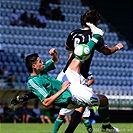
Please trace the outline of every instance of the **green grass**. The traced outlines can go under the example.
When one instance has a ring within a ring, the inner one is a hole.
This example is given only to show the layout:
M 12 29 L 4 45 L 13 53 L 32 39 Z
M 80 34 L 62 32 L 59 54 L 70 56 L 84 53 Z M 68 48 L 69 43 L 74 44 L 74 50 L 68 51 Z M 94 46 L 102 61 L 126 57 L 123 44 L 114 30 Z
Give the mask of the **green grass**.
M 53 127 L 53 124 L 43 124 L 39 123 L 21 124 L 23 123 L 15 124 L 8 124 L 10 123 L 6 124 L 2 123 L 1 125 L 0 123 L 0 133 L 50 133 Z M 112 123 L 113 126 L 115 126 L 120 129 L 120 133 L 133 133 L 133 123 Z M 83 124 L 81 122 L 81 125 L 80 123 L 74 133 L 87 133 L 87 132 Z M 101 133 L 100 130 L 100 128 L 101 124 L 99 123 L 97 124 L 93 124 L 93 127 L 94 133 Z M 58 133 L 63 133 L 67 126 L 67 124 L 63 124 L 60 129 Z

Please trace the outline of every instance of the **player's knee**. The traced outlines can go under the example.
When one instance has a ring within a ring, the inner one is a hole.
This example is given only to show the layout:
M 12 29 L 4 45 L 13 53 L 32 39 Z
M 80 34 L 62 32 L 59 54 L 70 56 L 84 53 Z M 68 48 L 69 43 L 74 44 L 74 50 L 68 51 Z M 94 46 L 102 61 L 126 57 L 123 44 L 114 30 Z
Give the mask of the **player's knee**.
M 100 100 L 100 106 L 104 106 L 108 105 L 108 98 L 104 95 L 98 95 L 98 96 Z
M 60 115 L 59 113 L 58 118 L 63 119 L 64 119 L 65 116 L 64 115 Z

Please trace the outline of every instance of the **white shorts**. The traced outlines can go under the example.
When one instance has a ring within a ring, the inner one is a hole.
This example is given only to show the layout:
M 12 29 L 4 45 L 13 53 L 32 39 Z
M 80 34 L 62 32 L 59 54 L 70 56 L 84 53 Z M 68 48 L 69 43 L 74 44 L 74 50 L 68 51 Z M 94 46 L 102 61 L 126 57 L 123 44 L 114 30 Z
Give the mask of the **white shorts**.
M 69 115 L 71 115 L 74 111 L 74 109 L 61 108 L 59 114 L 64 116 Z M 62 81 L 63 80 L 64 81 L 69 79 L 65 79 L 68 77 L 66 77 L 64 72 L 62 70 L 57 77 L 58 80 Z M 83 112 L 83 117 L 89 117 L 90 116 L 90 112 L 89 107 L 86 107 L 84 113 Z M 83 80 L 84 81 L 87 79 L 83 79 L 85 78 L 81 75 L 81 77 Z M 86 82 L 82 82 L 83 84 Z
M 73 109 L 61 108 L 59 114 L 64 116 L 69 115 L 71 115 L 74 111 L 76 109 Z
M 70 73 L 70 77 L 69 78 L 73 75 L 75 77 L 72 77 L 72 80 L 67 78 L 65 73 L 63 71 L 63 69 L 58 75 L 56 79 L 62 81 L 70 80 L 68 81 L 73 82 L 74 79 L 77 83 L 78 82 L 83 85 L 87 85 L 86 84 L 88 81 L 88 79 L 86 79 L 81 75 L 77 74 L 77 73 L 72 71 L 72 73 Z M 88 88 L 91 89 L 93 88 Z M 69 68 L 68 69 L 69 71 Z M 91 75 L 91 77 L 92 77 L 92 76 Z
M 63 77 L 65 76 L 65 72 L 64 74 L 63 69 L 58 75 L 56 79 L 60 81 L 63 81 Z
M 82 116 L 85 117 L 89 117 L 90 115 L 90 111 L 89 107 L 86 107 Z
M 88 89 L 89 88 L 83 85 L 79 84 L 74 85 L 76 84 L 72 84 L 68 87 L 68 91 L 69 89 L 72 95 L 72 100 L 71 98 L 72 102 L 72 105 L 75 105 L 75 107 L 71 106 L 68 106 L 68 108 L 76 108 L 80 106 L 91 106 L 98 105 L 100 104 L 99 99 L 99 98 L 93 91 Z M 77 105 L 79 106 L 76 106 Z
M 74 83 L 85 84 L 86 79 L 80 74 L 77 73 L 73 71 L 68 67 L 66 71 L 65 72 L 67 78 L 70 83 Z
M 71 115 L 74 111 L 74 109 L 61 108 L 59 114 L 64 116 L 68 115 L 67 116 Z M 84 112 L 82 116 L 85 117 L 89 117 L 90 116 L 90 112 L 89 107 L 86 107 Z
M 67 78 L 71 83 L 69 87 L 67 88 L 71 91 L 72 95 L 72 101 L 76 104 L 74 105 L 78 104 L 82 106 L 83 105 L 84 107 L 84 104 L 89 105 L 87 106 L 99 105 L 100 101 L 99 103 L 99 99 L 98 96 L 91 90 L 93 89 L 84 85 L 80 84 L 81 80 L 80 76 L 81 77 L 78 73 L 77 73 L 73 71 L 69 68 L 68 68 L 65 73 Z
M 58 80 L 63 81 L 69 80 L 72 84 L 75 84 L 69 87 L 71 88 L 69 88 L 72 93 L 73 97 L 73 99 L 79 102 L 81 101 L 87 103 L 89 104 L 87 105 L 99 104 L 99 98 L 93 93 L 92 88 L 84 86 L 85 85 L 81 85 L 83 86 L 81 88 L 79 84 L 86 84 L 85 83 L 86 79 L 81 75 L 80 75 L 77 73 L 73 71 L 68 68 L 66 72 L 64 73 L 62 70 L 59 74 L 57 78 Z M 73 107 L 69 107 L 72 109 L 63 108 L 62 107 L 60 111 L 59 114 L 64 116 L 67 115 L 71 115 L 74 111 L 74 107 L 72 106 Z M 86 107 L 84 113 L 83 112 L 83 117 L 88 117 L 90 116 L 90 112 L 89 107 Z M 90 103 L 90 99 L 91 97 L 91 101 Z M 76 88 L 75 86 L 76 83 Z M 83 91 L 82 89 L 83 87 Z M 94 100 L 92 99 L 94 98 Z M 93 98 L 92 97 L 93 95 Z

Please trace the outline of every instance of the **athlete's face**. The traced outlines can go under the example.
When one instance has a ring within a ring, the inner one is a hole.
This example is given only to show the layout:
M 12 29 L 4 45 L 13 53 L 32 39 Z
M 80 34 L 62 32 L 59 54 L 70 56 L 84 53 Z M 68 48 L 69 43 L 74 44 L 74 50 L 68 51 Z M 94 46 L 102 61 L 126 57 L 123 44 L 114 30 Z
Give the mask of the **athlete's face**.
M 44 63 L 41 61 L 40 57 L 38 57 L 35 64 L 33 64 L 33 67 L 37 73 L 41 73 L 39 72 L 43 70 Z

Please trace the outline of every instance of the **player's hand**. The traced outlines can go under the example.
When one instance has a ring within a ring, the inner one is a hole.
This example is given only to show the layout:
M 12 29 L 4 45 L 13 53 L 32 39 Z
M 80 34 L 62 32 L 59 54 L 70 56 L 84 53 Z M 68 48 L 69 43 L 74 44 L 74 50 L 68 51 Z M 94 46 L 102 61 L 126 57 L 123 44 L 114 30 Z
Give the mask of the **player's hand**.
M 118 49 L 119 50 L 123 48 L 124 47 L 122 43 L 118 43 L 116 46 Z
M 56 49 L 55 48 L 51 48 L 49 51 L 49 53 L 52 57 L 53 55 L 58 53 Z
M 53 62 L 56 63 L 57 63 L 59 59 L 59 55 L 56 49 L 54 48 L 53 48 L 49 50 L 49 53 L 52 57 Z
M 69 85 L 70 87 L 70 82 L 69 81 L 65 81 L 62 85 L 62 90 L 65 91 L 68 87 Z

